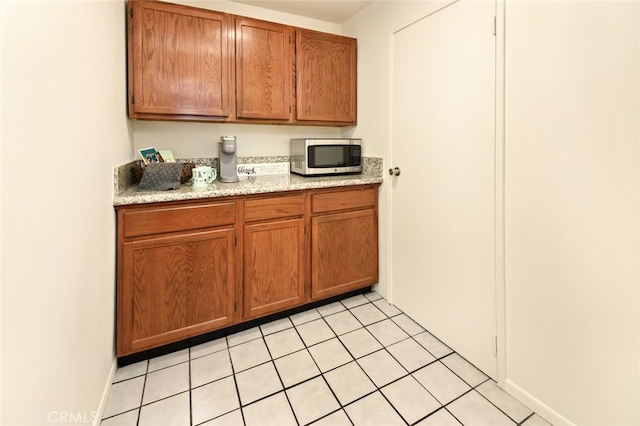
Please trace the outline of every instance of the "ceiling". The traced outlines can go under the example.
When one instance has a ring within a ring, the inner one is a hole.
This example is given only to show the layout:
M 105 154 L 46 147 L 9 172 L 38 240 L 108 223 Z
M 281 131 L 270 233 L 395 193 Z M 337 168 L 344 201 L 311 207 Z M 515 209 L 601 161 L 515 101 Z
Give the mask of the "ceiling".
M 279 1 L 265 0 L 230 0 L 235 2 L 297 15 L 338 24 L 342 24 L 365 7 L 373 2 L 373 0 L 283 0 Z

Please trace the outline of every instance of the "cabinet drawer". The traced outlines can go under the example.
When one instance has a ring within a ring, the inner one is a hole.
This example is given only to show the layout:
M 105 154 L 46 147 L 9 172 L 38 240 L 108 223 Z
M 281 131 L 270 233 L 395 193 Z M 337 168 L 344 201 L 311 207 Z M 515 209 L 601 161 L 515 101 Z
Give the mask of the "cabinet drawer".
M 312 196 L 312 213 L 318 213 L 369 207 L 375 206 L 377 196 L 375 187 L 361 190 L 354 190 L 335 192 L 317 193 Z
M 145 210 L 129 211 L 124 213 L 123 221 L 125 238 L 170 232 L 206 228 L 227 225 L 233 225 L 235 221 L 235 202 L 230 202 L 216 204 L 152 209 Z
M 296 216 L 300 216 L 304 214 L 304 194 L 292 196 L 279 196 L 245 201 L 245 222 L 250 222 L 271 219 L 283 218 Z

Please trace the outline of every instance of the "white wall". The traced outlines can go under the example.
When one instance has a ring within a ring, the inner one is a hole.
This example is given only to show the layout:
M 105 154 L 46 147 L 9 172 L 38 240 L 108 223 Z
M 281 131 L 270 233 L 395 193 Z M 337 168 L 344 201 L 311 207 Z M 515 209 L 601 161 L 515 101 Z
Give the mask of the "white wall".
M 506 154 L 506 260 L 506 327 L 507 331 L 506 388 L 557 425 L 564 424 L 630 426 L 640 424 L 640 268 L 639 151 L 639 20 L 638 2 L 527 2 L 508 2 L 506 26 L 507 53 Z M 440 6 L 431 2 L 375 2 L 344 25 L 342 33 L 359 38 L 359 126 L 346 132 L 369 140 L 369 154 L 393 158 L 390 149 L 389 34 Z M 388 182 L 381 187 L 381 258 L 387 258 L 385 230 L 389 219 L 384 209 L 390 187 Z M 381 287 L 385 290 L 387 271 L 381 270 Z
M 337 34 L 341 34 L 341 26 L 338 24 L 272 10 L 262 8 L 226 0 L 172 0 L 171 3 L 180 4 L 208 9 L 236 15 L 289 25 Z
M 92 412 L 98 409 L 114 361 L 115 219 L 112 204 L 113 166 L 132 159 L 131 138 L 126 120 L 125 19 L 124 1 L 84 1 L 47 2 L 2 1 L 2 151 L 1 155 L 2 235 L 2 422 L 6 425 L 41 425 L 61 419 L 65 412 L 92 421 Z
M 341 129 L 333 127 L 326 128 L 315 126 L 288 126 L 245 124 L 167 122 L 133 120 L 135 154 L 139 148 L 152 147 L 159 149 L 170 149 L 176 158 L 218 157 L 218 143 L 222 135 L 235 135 L 237 139 L 237 149 L 239 157 L 258 156 L 289 156 L 289 142 L 290 138 L 315 137 L 341 137 Z
M 640 341 L 638 188 L 639 41 L 638 2 L 507 2 L 506 93 L 506 216 L 507 372 L 508 386 L 524 398 L 537 398 L 553 421 L 563 424 L 563 419 L 578 425 L 639 425 Z
M 341 137 L 342 129 L 338 127 L 259 125 L 211 123 L 162 122 L 146 121 L 134 121 L 134 145 L 135 149 L 153 146 L 159 149 L 171 149 L 176 157 L 218 157 L 218 141 L 222 135 L 237 135 L 239 156 L 268 156 L 289 155 L 289 139 L 299 137 Z M 193 6 L 300 27 L 338 34 L 342 31 L 340 25 L 242 4 L 221 0 L 176 0 L 172 2 Z

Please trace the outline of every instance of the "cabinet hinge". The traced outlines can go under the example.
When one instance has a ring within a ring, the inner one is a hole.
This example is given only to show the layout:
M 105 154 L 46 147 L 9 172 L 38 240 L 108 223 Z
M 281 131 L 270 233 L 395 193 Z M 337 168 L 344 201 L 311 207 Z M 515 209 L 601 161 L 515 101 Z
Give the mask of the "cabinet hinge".
M 497 35 L 497 20 L 496 16 L 493 16 L 493 26 L 492 33 L 493 35 Z
M 134 94 L 133 96 L 132 94 L 131 99 L 131 104 L 135 104 Z
M 237 237 L 234 237 L 234 246 L 237 246 Z
M 496 355 L 497 355 L 498 351 L 498 339 L 497 335 L 494 334 L 492 337 L 493 342 L 493 354 Z
M 134 15 L 133 9 L 132 7 L 130 10 L 130 17 L 133 18 L 133 13 Z
M 237 310 L 237 303 L 238 302 L 234 301 L 234 312 L 238 311 Z

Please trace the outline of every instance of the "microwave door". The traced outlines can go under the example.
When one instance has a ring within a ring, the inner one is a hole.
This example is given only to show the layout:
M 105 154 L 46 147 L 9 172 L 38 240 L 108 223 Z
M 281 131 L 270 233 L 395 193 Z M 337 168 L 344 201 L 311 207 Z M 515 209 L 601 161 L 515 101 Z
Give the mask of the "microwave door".
M 347 166 L 347 160 L 350 156 L 345 151 L 349 148 L 342 145 L 315 145 L 309 147 L 309 167 L 316 169 L 339 167 L 343 167 Z

